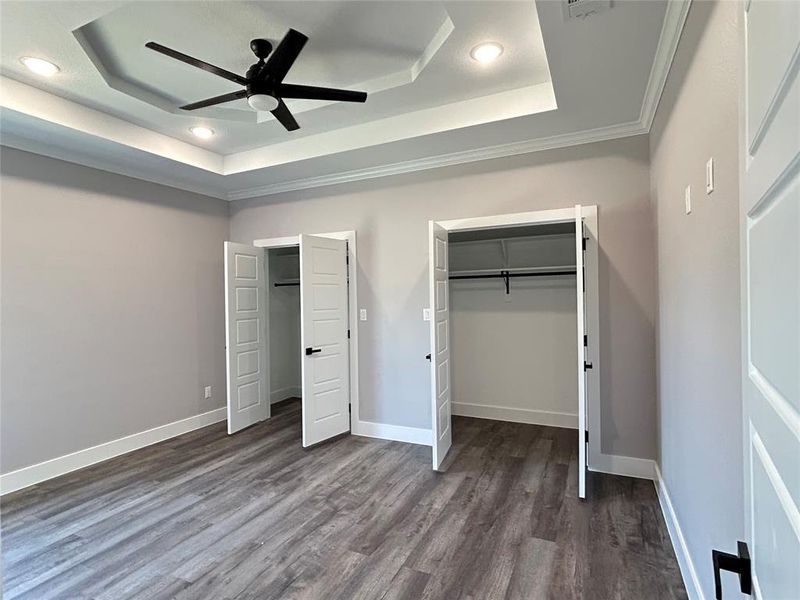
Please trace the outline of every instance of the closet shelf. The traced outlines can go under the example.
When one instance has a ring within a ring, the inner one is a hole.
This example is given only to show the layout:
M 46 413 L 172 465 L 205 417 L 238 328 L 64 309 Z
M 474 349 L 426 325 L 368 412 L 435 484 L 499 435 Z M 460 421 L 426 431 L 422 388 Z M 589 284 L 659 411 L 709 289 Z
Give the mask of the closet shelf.
M 293 281 L 277 282 L 274 283 L 274 287 L 282 287 L 295 286 L 299 286 L 301 281 L 297 280 L 291 280 Z
M 479 279 L 502 278 L 505 284 L 506 295 L 510 293 L 510 279 L 518 277 L 547 277 L 552 276 L 575 275 L 577 271 L 574 267 L 557 268 L 549 267 L 535 270 L 517 270 L 505 269 L 498 271 L 485 271 L 455 272 L 449 275 L 449 279 L 454 280 Z

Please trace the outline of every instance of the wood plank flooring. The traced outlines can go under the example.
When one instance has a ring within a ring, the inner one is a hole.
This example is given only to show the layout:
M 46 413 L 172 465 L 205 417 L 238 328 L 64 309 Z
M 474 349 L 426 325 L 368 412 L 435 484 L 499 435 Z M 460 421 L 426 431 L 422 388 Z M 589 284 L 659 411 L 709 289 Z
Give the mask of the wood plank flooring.
M 453 446 L 443 474 L 430 471 L 430 448 L 350 436 L 307 450 L 302 449 L 298 402 L 285 404 L 271 420 L 229 437 L 223 422 L 4 497 L 0 505 L 2 521 L 3 595 L 7 599 L 261 599 L 279 598 L 372 599 L 672 599 L 687 598 L 651 482 L 614 476 L 592 475 L 589 502 L 576 499 L 576 449 L 572 430 L 455 417 Z

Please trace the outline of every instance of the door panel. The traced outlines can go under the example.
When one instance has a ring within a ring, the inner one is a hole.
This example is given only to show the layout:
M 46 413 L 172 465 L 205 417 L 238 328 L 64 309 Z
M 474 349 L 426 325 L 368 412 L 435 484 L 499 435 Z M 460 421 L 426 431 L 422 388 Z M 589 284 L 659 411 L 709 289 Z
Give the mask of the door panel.
M 580 498 L 586 498 L 587 445 L 586 438 L 587 425 L 586 418 L 586 349 L 584 345 L 584 337 L 586 333 L 585 322 L 585 288 L 583 240 L 585 236 L 581 205 L 576 205 L 575 210 L 576 278 L 577 311 L 577 340 L 578 354 L 577 371 L 578 393 L 578 493 Z
M 432 460 L 434 469 L 439 469 L 452 443 L 451 410 L 449 323 L 449 304 L 448 232 L 437 224 L 431 221 L 429 232 L 429 277 L 430 305 L 433 309 L 430 322 L 431 340 L 432 447 Z
M 269 374 L 267 366 L 266 279 L 267 275 L 264 249 L 225 241 L 224 245 L 226 298 L 226 345 L 228 434 L 230 434 L 270 417 L 269 390 Z
M 741 205 L 742 240 L 743 378 L 746 532 L 752 559 L 754 591 L 757 598 L 800 598 L 800 456 L 800 244 L 800 76 L 800 2 L 755 0 L 745 4 L 744 22 L 745 46 L 745 69 L 742 164 L 744 168 Z
M 307 235 L 300 235 L 301 336 L 304 353 L 302 357 L 302 372 L 303 390 L 302 399 L 303 447 L 310 446 L 350 430 L 350 392 L 349 369 L 347 241 Z

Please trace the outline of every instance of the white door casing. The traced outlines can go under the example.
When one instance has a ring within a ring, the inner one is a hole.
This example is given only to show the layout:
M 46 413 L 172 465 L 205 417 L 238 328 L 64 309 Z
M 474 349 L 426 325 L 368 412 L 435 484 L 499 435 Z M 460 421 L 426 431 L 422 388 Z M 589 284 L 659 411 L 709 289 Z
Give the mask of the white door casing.
M 744 73 L 741 149 L 741 250 L 743 326 L 743 409 L 745 474 L 745 533 L 751 554 L 754 595 L 764 599 L 800 599 L 800 400 L 800 182 L 800 3 L 792 1 L 753 1 L 744 3 Z
M 430 367 L 431 371 L 432 453 L 433 469 L 439 469 L 452 443 L 450 365 L 449 322 L 449 294 L 448 231 L 432 220 L 429 224 L 429 286 L 431 317 L 430 321 L 431 353 Z
M 586 498 L 587 444 L 586 438 L 587 424 L 586 397 L 586 369 L 588 365 L 586 358 L 586 349 L 584 342 L 586 332 L 584 256 L 584 229 L 581 205 L 575 205 L 575 234 L 576 254 L 577 340 L 578 355 L 577 366 L 578 403 L 578 494 L 580 498 Z
M 303 391 L 302 398 L 302 420 L 303 446 L 307 447 L 350 430 L 350 398 L 348 330 L 349 326 L 348 300 L 347 241 L 310 235 L 300 235 L 301 338 Z
M 224 247 L 226 330 L 227 410 L 228 434 L 233 433 L 270 417 L 268 359 L 267 355 L 266 290 L 266 265 L 264 249 L 226 241 Z

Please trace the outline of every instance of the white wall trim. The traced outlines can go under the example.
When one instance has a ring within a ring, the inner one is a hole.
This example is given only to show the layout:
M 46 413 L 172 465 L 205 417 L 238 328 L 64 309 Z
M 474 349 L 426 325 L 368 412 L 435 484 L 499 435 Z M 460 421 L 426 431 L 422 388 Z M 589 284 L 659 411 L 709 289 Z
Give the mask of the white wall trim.
M 568 413 L 499 406 L 494 406 L 466 403 L 452 402 L 452 415 L 503 421 L 510 422 L 531 424 L 565 428 L 577 429 L 577 415 Z
M 677 559 L 689 600 L 705 600 L 700 582 L 678 519 L 673 507 L 667 487 L 657 463 L 654 464 L 655 479 L 654 483 L 659 501 Z
M 648 459 L 618 455 L 602 454 L 590 456 L 590 460 L 589 470 L 596 472 L 618 475 L 650 480 L 655 480 L 655 461 Z
M 4 474 L 0 476 L 0 494 L 4 495 L 24 488 L 112 458 L 177 436 L 222 421 L 226 420 L 226 408 L 222 407 L 211 411 L 176 421 L 75 452 Z
M 302 391 L 302 386 L 288 386 L 271 391 L 270 396 L 270 403 L 273 404 L 292 398 L 297 398 L 301 397 Z
M 372 167 L 339 172 L 321 176 L 303 178 L 232 191 L 227 194 L 227 199 L 231 201 L 277 194 L 287 192 L 410 173 L 420 171 L 530 153 L 539 151 L 610 140 L 648 133 L 639 121 L 550 137 L 522 141 L 438 155 Z
M 667 2 L 666 11 L 655 55 L 643 101 L 639 121 L 649 133 L 675 55 L 689 9 L 691 5 L 691 0 L 671 0 Z
M 363 421 L 358 421 L 352 431 L 351 434 L 367 437 L 396 441 L 428 446 L 431 446 L 431 430 L 426 428 L 419 428 L 378 423 Z

